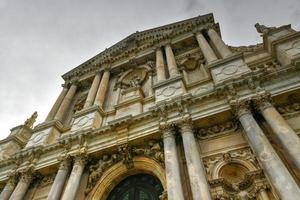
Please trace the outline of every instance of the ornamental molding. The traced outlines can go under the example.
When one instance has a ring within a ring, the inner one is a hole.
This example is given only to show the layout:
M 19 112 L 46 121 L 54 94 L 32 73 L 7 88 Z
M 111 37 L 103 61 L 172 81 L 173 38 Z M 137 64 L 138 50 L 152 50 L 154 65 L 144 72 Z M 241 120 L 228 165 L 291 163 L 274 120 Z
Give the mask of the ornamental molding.
M 203 158 L 203 161 L 205 168 L 210 180 L 214 179 L 219 178 L 218 174 L 221 167 L 229 163 L 238 163 L 244 166 L 250 171 L 254 171 L 260 169 L 260 167 L 257 160 L 255 156 L 252 152 L 250 148 L 246 147 L 248 148 L 245 148 L 234 150 L 224 153 L 217 154 Z
M 217 124 L 212 126 L 206 127 L 197 128 L 196 131 L 196 135 L 198 139 L 202 140 L 207 139 L 218 136 L 223 135 L 230 133 L 236 133 L 239 129 L 239 122 L 236 120 L 231 120 L 223 123 Z

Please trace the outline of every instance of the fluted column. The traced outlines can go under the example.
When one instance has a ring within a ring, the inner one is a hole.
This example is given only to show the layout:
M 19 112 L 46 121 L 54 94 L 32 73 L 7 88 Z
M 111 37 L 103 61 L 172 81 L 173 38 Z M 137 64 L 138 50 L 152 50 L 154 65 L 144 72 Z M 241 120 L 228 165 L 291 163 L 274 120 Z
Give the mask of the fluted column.
M 200 155 L 195 137 L 192 129 L 192 125 L 190 121 L 187 121 L 182 123 L 181 128 L 182 137 L 184 148 L 185 156 L 186 158 L 188 171 L 190 183 L 191 188 L 193 197 L 194 200 L 212 200 L 211 196 L 209 186 L 207 181 L 205 169 L 202 161 Z
M 110 73 L 109 69 L 105 69 L 105 70 L 102 77 L 98 90 L 96 95 L 94 104 L 99 106 L 102 107 L 104 103 L 107 90 L 109 81 Z
M 28 172 L 22 174 L 20 179 L 17 185 L 9 199 L 10 200 L 22 200 L 26 193 L 29 187 L 32 180 L 32 174 L 31 174 Z
M 79 156 L 75 158 L 74 164 L 66 187 L 62 197 L 61 199 L 64 200 L 74 200 L 76 196 L 77 191 L 79 187 L 81 178 L 82 176 L 85 165 L 85 161 L 86 161 L 85 157 Z
M 198 32 L 195 35 L 200 48 L 203 53 L 205 58 L 208 63 L 212 62 L 218 59 L 213 50 L 205 38 L 202 33 Z
M 8 200 L 13 192 L 16 186 L 17 181 L 16 178 L 17 177 L 11 177 L 6 184 L 4 188 L 1 193 L 0 198 L 2 200 Z
M 164 153 L 165 157 L 165 163 L 166 177 L 167 187 L 168 199 L 173 200 L 184 200 L 183 190 L 182 185 L 182 183 L 180 175 L 180 169 L 177 151 L 175 139 L 175 134 L 174 130 L 169 127 L 165 127 L 163 130 Z
M 209 29 L 208 32 L 207 32 L 211 40 L 215 46 L 222 57 L 223 58 L 230 57 L 228 56 L 232 55 L 232 53 L 227 46 L 223 41 L 216 31 L 213 29 Z
M 231 101 L 232 105 L 236 112 L 239 120 L 243 128 L 249 143 L 263 167 L 264 171 L 273 185 L 280 199 L 285 200 L 294 200 L 295 198 L 300 196 L 300 190 L 298 186 L 293 178 L 277 154 L 259 126 L 252 115 L 245 103 L 240 102 L 236 101 Z
M 293 129 L 289 126 L 285 120 L 276 109 L 267 99 L 263 98 L 258 98 L 255 102 L 264 118 L 265 118 L 267 122 L 270 126 L 273 131 L 273 132 L 279 140 L 283 147 L 283 148 L 289 157 L 293 162 L 300 173 L 300 139 Z
M 97 90 L 98 89 L 101 77 L 100 73 L 98 72 L 97 72 L 93 80 L 93 82 L 88 93 L 88 95 L 86 101 L 84 105 L 84 109 L 85 108 L 92 106 L 96 96 Z
M 156 50 L 156 64 L 157 80 L 159 82 L 165 80 L 166 80 L 165 67 L 164 59 L 162 50 L 163 49 L 159 48 L 157 49 Z
M 63 118 L 66 111 L 69 107 L 76 92 L 77 88 L 77 83 L 72 83 L 72 84 L 63 100 L 56 114 L 54 119 L 59 120 L 61 121 Z
M 53 120 L 63 100 L 68 91 L 68 87 L 67 89 L 66 84 L 63 84 L 63 88 L 60 94 L 56 100 L 48 115 L 47 116 L 45 121 L 49 121 Z
M 168 70 L 169 70 L 170 78 L 176 77 L 176 76 L 180 75 L 180 73 L 177 66 L 174 54 L 173 53 L 172 49 L 170 44 L 166 44 L 168 45 L 165 45 L 165 50 L 167 62 Z
M 59 169 L 57 173 L 54 181 L 51 188 L 47 198 L 49 200 L 59 200 L 61 196 L 66 180 L 69 174 L 70 168 L 71 163 L 69 159 L 65 159 L 67 160 L 62 161 L 60 165 Z

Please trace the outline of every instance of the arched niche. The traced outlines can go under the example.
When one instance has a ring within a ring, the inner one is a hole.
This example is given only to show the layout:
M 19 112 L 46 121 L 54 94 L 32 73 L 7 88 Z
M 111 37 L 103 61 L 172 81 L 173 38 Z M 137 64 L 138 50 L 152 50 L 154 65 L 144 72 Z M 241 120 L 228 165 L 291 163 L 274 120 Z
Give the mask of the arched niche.
M 87 197 L 88 200 L 105 200 L 113 189 L 123 180 L 128 177 L 135 174 L 144 173 L 152 175 L 159 179 L 165 191 L 166 189 L 166 185 L 165 172 L 161 165 L 154 160 L 147 157 L 141 156 L 137 156 L 133 158 L 134 167 L 128 170 L 126 166 L 121 162 L 118 163 L 109 168 L 102 176 L 94 188 Z
M 246 160 L 239 158 L 230 158 L 230 161 L 226 161 L 226 159 L 220 162 L 215 165 L 213 170 L 212 171 L 212 179 L 216 179 L 221 178 L 220 175 L 225 166 L 229 167 L 229 165 L 235 166 L 239 168 L 240 169 L 244 169 L 245 173 L 252 171 L 258 170 L 258 168 L 252 163 Z

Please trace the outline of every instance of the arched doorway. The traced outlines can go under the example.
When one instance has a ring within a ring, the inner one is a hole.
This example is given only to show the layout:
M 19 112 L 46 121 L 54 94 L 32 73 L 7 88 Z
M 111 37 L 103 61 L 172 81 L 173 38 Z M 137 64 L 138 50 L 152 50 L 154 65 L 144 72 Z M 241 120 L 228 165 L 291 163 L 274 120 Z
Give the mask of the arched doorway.
M 126 178 L 117 185 L 110 193 L 107 199 L 108 200 L 159 200 L 159 196 L 161 195 L 164 189 L 159 180 L 155 177 L 151 175 L 147 174 L 135 174 L 137 175 L 133 175 Z

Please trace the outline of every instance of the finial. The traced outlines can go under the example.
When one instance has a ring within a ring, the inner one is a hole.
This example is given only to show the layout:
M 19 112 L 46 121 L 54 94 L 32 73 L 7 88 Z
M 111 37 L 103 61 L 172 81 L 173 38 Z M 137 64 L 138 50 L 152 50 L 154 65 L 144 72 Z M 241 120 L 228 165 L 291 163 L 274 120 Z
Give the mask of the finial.
M 24 123 L 24 126 L 26 126 L 30 128 L 33 128 L 33 126 L 35 122 L 38 115 L 36 111 L 31 115 L 31 117 L 27 119 Z

